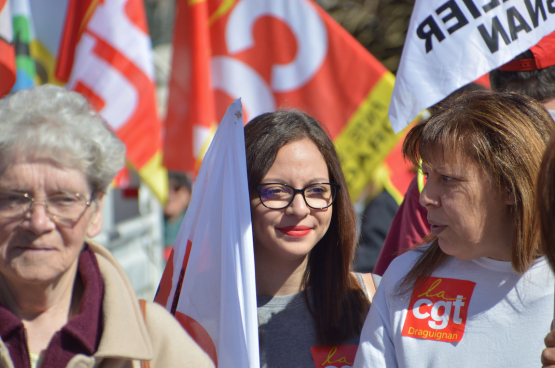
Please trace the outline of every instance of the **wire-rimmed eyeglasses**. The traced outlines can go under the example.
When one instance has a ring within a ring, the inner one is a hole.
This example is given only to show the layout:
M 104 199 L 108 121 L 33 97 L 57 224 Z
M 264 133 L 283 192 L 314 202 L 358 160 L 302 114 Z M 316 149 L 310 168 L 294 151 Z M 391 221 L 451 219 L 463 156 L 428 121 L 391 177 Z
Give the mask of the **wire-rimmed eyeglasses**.
M 0 217 L 15 219 L 23 218 L 31 209 L 35 203 L 44 202 L 46 214 L 53 220 L 58 223 L 72 225 L 81 219 L 90 204 L 91 206 L 93 195 L 89 201 L 81 193 L 60 193 L 50 196 L 45 199 L 37 199 L 26 193 L 4 191 L 0 193 Z
M 307 206 L 313 209 L 324 209 L 330 207 L 333 203 L 336 197 L 337 192 L 340 188 L 340 185 L 333 183 L 317 183 L 311 184 L 301 189 L 296 189 L 289 185 L 281 183 L 266 183 L 258 185 L 257 189 L 261 203 L 267 208 L 272 209 L 283 209 L 289 206 L 293 201 L 296 194 L 301 193 Z

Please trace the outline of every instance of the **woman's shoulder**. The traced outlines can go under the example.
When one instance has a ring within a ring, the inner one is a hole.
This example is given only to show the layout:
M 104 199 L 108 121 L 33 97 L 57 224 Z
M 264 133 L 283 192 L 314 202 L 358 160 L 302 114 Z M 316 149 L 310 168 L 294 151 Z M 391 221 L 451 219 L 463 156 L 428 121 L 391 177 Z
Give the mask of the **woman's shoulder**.
M 390 277 L 388 274 L 404 276 L 413 266 L 416 262 L 422 255 L 425 250 L 429 247 L 429 243 L 418 247 L 413 248 L 398 256 L 392 261 L 383 275 L 383 278 Z

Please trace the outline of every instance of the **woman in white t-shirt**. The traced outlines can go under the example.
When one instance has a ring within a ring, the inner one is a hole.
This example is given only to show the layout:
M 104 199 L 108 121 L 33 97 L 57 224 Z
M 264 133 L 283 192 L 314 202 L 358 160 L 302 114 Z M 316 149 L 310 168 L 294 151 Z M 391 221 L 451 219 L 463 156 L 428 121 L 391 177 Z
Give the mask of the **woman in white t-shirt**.
M 543 347 L 543 337 L 548 332 L 553 310 L 553 276 L 540 248 L 538 219 L 534 205 L 534 191 L 542 154 L 553 129 L 553 120 L 540 104 L 523 95 L 514 93 L 474 92 L 444 102 L 428 120 L 416 126 L 407 134 L 403 148 L 404 155 L 415 164 L 420 164 L 427 179 L 419 200 L 428 212 L 428 221 L 431 225 L 430 243 L 398 257 L 385 273 L 362 331 L 361 342 L 356 358 L 355 367 L 519 367 L 536 366 Z

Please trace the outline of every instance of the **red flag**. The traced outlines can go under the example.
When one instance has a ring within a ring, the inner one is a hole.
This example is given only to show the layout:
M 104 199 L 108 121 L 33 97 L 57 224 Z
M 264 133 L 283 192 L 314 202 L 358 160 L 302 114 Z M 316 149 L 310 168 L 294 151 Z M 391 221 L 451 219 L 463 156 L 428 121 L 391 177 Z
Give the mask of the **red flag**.
M 68 87 L 83 94 L 108 122 L 121 140 L 126 144 L 128 162 L 163 201 L 167 193 L 167 179 L 161 165 L 161 125 L 157 115 L 155 95 L 154 72 L 150 42 L 143 2 L 139 0 L 70 0 L 62 41 L 60 46 L 56 73 L 57 77 L 68 82 Z
M 15 51 L 12 44 L 13 35 L 10 8 L 7 0 L 0 0 L 0 98 L 10 91 L 15 82 L 16 76 Z
M 300 108 L 324 123 L 334 140 L 343 165 L 351 194 L 354 198 L 367 184 L 372 171 L 385 157 L 398 140 L 389 126 L 387 110 L 394 83 L 393 75 L 322 9 L 310 0 L 294 0 L 280 1 L 264 0 L 194 1 L 180 0 L 178 4 L 174 37 L 174 52 L 164 147 L 164 163 L 170 169 L 192 171 L 210 139 L 214 122 L 220 120 L 226 108 L 234 98 L 242 97 L 246 122 L 261 113 L 289 107 Z

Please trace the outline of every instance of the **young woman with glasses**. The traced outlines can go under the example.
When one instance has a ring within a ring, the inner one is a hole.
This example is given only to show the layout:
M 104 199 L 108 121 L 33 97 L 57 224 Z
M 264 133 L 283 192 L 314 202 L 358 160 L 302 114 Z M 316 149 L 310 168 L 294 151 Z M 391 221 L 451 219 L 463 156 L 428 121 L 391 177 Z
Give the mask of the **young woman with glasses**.
M 279 111 L 258 116 L 245 126 L 245 135 L 254 242 L 260 340 L 261 367 L 310 367 L 335 364 L 348 365 L 353 363 L 362 325 L 368 310 L 375 286 L 372 275 L 353 274 L 350 269 L 357 240 L 356 216 L 333 144 L 317 121 L 304 113 L 296 111 Z

